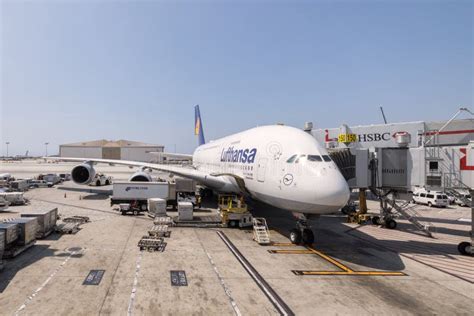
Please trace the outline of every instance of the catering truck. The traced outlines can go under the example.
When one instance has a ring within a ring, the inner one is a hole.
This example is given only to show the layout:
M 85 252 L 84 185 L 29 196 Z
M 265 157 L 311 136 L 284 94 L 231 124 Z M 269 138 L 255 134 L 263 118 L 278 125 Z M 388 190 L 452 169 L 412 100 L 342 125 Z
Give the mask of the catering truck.
M 111 205 L 118 204 L 129 204 L 137 208 L 142 211 L 147 211 L 148 198 L 161 198 L 166 200 L 170 200 L 170 186 L 169 182 L 138 182 L 135 181 L 131 182 L 113 182 L 113 194 L 111 198 Z
M 113 182 L 113 193 L 111 199 L 111 205 L 118 204 L 130 204 L 133 209 L 137 209 L 141 211 L 146 211 L 148 206 L 147 202 L 149 198 L 160 198 L 167 201 L 167 205 L 176 207 L 178 201 L 182 201 L 191 202 L 194 206 L 196 203 L 196 195 L 195 197 L 196 183 L 192 180 L 176 178 L 173 182 L 164 181 L 154 182 L 140 182 L 136 181 L 120 182 Z

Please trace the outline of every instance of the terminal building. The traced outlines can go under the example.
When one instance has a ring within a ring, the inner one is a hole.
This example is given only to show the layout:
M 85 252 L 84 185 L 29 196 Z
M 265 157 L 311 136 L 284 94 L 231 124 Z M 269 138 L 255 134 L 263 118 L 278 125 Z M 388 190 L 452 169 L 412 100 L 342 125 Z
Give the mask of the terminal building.
M 101 140 L 64 144 L 59 146 L 59 153 L 61 157 L 87 158 L 110 159 L 126 160 L 146 162 L 155 161 L 157 160 L 157 155 L 152 153 L 164 152 L 164 146 L 133 141 L 125 140 L 111 141 L 103 139 Z

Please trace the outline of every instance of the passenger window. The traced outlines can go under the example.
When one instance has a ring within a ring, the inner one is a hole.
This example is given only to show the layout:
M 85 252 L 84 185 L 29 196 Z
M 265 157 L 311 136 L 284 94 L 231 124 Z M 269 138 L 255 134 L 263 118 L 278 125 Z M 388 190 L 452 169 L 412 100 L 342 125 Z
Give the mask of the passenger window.
M 421 192 L 420 197 L 426 197 L 426 194 L 422 193 Z
M 331 161 L 331 159 L 328 155 L 324 155 L 322 156 L 325 162 L 327 162 Z
M 308 155 L 307 159 L 309 160 L 307 161 L 312 161 L 321 162 L 322 160 L 321 156 L 317 155 Z
M 434 198 L 434 195 L 432 194 L 427 194 L 427 198 Z
M 287 161 L 287 163 L 293 163 L 294 161 L 297 157 L 297 155 L 294 155 L 290 157 Z
M 441 199 L 444 198 L 440 195 L 437 195 L 436 197 L 437 199 Z

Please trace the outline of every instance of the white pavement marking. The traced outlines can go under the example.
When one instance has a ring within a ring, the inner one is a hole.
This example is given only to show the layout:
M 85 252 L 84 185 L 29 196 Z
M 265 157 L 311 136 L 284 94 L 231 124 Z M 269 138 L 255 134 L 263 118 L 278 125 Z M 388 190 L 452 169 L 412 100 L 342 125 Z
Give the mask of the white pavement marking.
M 37 295 L 51 280 L 63 267 L 69 260 L 72 256 L 76 254 L 76 252 L 71 252 L 68 257 L 65 258 L 65 259 L 52 273 L 40 286 L 40 287 L 35 290 L 30 296 L 28 296 L 24 303 L 19 307 L 15 313 L 15 315 L 19 315 L 19 313 L 23 311 L 27 306 Z
M 230 303 L 234 311 L 235 315 L 240 316 L 242 315 L 239 308 L 238 308 L 237 304 L 233 298 L 230 290 L 224 281 L 224 280 L 213 260 L 211 256 L 204 247 L 203 243 L 202 242 L 197 233 L 196 234 L 197 238 L 199 241 L 203 250 L 206 254 L 210 263 L 214 270 L 226 295 L 228 296 Z
M 138 278 L 141 265 L 142 255 L 143 257 L 143 251 L 140 251 L 140 253 L 138 257 L 137 256 L 135 275 L 131 293 L 129 302 L 127 315 L 131 316 L 132 315 L 134 300 L 135 302 L 136 291 L 138 290 L 136 290 L 138 283 Z

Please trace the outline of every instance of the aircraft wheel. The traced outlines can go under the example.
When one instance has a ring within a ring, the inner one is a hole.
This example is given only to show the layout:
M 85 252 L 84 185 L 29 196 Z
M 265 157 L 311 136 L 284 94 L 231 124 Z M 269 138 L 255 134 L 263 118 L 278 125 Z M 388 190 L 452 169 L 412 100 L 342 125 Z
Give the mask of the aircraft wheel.
M 302 238 L 302 234 L 301 234 L 300 230 L 299 230 L 295 228 L 290 231 L 290 239 L 291 243 L 295 244 L 299 244 L 300 243 Z
M 311 229 L 304 229 L 302 233 L 302 239 L 304 244 L 308 244 L 309 245 L 314 243 L 314 235 Z
M 396 221 L 392 219 L 388 219 L 385 223 L 386 228 L 391 229 L 395 229 L 397 227 L 397 223 Z
M 380 223 L 380 217 L 378 216 L 373 216 L 371 219 L 373 225 L 379 225 Z
M 467 242 L 462 242 L 458 244 L 458 250 L 462 255 L 466 255 L 473 256 L 473 254 L 468 252 L 468 249 L 471 245 L 471 243 Z

